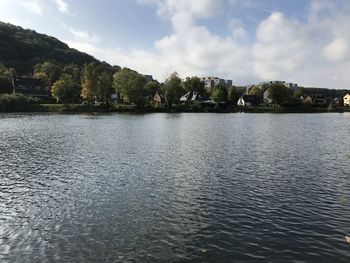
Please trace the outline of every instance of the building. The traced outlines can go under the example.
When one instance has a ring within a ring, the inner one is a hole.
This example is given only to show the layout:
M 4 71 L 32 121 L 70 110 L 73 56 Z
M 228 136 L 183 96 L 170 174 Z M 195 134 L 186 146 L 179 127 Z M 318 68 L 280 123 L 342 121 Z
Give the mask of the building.
M 180 101 L 183 102 L 199 101 L 203 99 L 202 96 L 201 96 L 197 93 L 199 92 L 191 91 L 189 92 L 180 98 Z
M 350 104 L 350 94 L 349 93 L 347 94 L 343 97 L 343 102 L 344 106 L 348 106 L 349 108 Z
M 232 80 L 227 80 L 216 77 L 204 77 L 200 79 L 205 83 L 205 88 L 208 92 L 209 91 L 214 87 L 220 85 L 228 89 L 228 88 L 232 87 Z
M 263 99 L 264 103 L 269 105 L 273 103 L 272 99 L 270 97 L 270 88 L 266 90 L 263 94 Z
M 324 95 L 320 94 L 316 94 L 311 96 L 312 98 L 313 104 L 317 106 L 326 106 L 328 104 L 327 100 L 326 100 Z
M 284 81 L 266 81 L 268 82 L 263 82 L 259 83 L 259 86 L 262 87 L 265 85 L 281 84 L 285 86 L 287 88 L 293 91 L 297 90 L 298 88 L 299 90 L 299 85 L 294 83 L 288 83 Z
M 166 104 L 165 103 L 166 101 L 161 91 L 157 90 L 153 98 L 153 102 L 154 104 L 159 106 L 160 105 Z
M 112 103 L 117 104 L 119 101 L 119 97 L 117 93 L 113 93 L 112 95 L 111 93 L 111 98 L 110 98 Z
M 154 81 L 153 76 L 151 75 L 143 75 L 146 80 L 146 82 L 150 82 Z
M 306 95 L 302 97 L 302 100 L 304 104 L 312 104 L 313 102 L 313 100 L 311 96 L 307 95 Z
M 258 106 L 258 98 L 254 95 L 244 95 L 238 100 L 237 105 L 240 106 L 249 107 Z
M 20 94 L 41 98 L 48 98 L 51 96 L 49 87 L 45 87 L 43 82 L 41 79 L 33 78 L 16 78 L 13 80 L 14 88 L 14 94 Z

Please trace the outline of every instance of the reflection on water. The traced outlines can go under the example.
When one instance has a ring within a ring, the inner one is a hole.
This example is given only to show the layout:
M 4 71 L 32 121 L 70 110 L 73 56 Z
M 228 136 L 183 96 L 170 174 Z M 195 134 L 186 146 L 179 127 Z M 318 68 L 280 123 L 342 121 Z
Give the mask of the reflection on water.
M 197 262 L 265 261 L 349 262 L 350 248 L 344 237 L 350 234 L 350 154 L 347 139 L 350 128 L 350 114 L 285 115 L 263 114 L 167 114 L 136 115 L 121 114 L 117 115 L 0 115 L 0 262 L 180 262 L 186 261 Z

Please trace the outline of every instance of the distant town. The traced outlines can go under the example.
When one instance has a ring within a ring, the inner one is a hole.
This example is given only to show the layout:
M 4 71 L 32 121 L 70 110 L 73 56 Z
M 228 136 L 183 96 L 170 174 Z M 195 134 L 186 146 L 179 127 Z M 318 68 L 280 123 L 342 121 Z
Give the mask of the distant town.
M 1 64 L 0 69 L 1 84 L 0 82 L 0 110 L 5 111 L 33 109 L 49 110 L 62 109 L 81 110 L 134 111 L 148 111 L 203 112 L 220 111 L 227 112 L 256 110 L 269 111 L 279 109 L 293 109 L 297 111 L 338 111 L 350 106 L 350 91 L 309 88 L 302 87 L 295 83 L 275 80 L 247 86 L 235 86 L 232 81 L 213 76 L 180 78 L 176 72 L 170 75 L 164 83 L 156 82 L 151 75 L 143 75 L 133 70 L 127 68 L 111 70 L 95 63 L 85 64 L 81 70 L 77 65 L 72 64 L 62 68 L 49 62 L 44 63 L 36 65 L 32 76 L 18 76 L 15 69 L 9 69 Z

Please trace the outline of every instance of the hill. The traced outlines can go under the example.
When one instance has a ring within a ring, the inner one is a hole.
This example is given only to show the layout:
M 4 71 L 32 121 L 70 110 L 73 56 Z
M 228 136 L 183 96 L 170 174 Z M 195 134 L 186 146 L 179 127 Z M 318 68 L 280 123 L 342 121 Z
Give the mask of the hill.
M 6 23 L 0 22 L 0 64 L 2 64 L 9 68 L 15 68 L 20 75 L 28 74 L 32 73 L 34 65 L 48 61 L 50 61 L 62 66 L 73 63 L 81 67 L 83 64 L 93 62 L 100 62 L 92 56 L 71 48 L 66 44 L 53 37 L 44 34 L 40 34 L 35 31 L 26 29 Z

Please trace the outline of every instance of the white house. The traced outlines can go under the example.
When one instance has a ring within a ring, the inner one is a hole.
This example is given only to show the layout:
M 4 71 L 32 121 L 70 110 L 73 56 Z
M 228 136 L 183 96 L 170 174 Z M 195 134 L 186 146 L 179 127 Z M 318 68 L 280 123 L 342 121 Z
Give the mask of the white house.
M 198 92 L 191 91 L 189 92 L 180 98 L 181 103 L 182 102 L 197 101 L 198 101 L 202 99 L 202 98 L 198 93 Z
M 237 103 L 238 106 L 250 107 L 257 106 L 258 104 L 257 97 L 253 95 L 242 95 L 244 96 L 240 97 Z
M 344 106 L 350 106 L 350 94 L 346 94 L 343 98 L 343 102 Z

